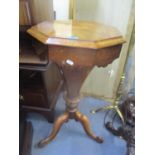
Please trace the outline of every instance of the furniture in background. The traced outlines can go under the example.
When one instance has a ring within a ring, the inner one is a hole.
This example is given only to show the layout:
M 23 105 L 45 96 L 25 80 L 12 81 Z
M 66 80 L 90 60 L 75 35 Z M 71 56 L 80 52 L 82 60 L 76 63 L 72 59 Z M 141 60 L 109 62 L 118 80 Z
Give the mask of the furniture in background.
M 20 54 L 19 58 L 20 66 L 19 64 L 20 74 L 20 101 L 21 107 L 24 111 L 29 112 L 37 112 L 42 114 L 47 118 L 49 122 L 53 122 L 54 118 L 54 110 L 57 99 L 62 87 L 63 83 L 57 65 L 52 62 L 48 60 L 47 50 L 47 46 L 46 46 L 35 40 L 25 32 L 20 32 Z
M 52 62 L 48 60 L 48 47 L 40 42 L 33 38 L 26 32 L 28 28 L 40 21 L 47 19 L 53 19 L 52 7 L 50 7 L 50 3 L 52 6 L 51 0 L 49 0 L 43 3 L 42 1 L 38 0 L 36 4 L 35 0 L 19 0 L 19 16 L 20 14 L 19 23 L 19 56 L 19 60 L 20 66 L 19 64 L 20 74 L 20 104 L 23 111 L 28 112 L 37 112 L 42 114 L 49 120 L 47 121 L 53 122 L 54 118 L 54 110 L 57 99 L 62 87 L 63 83 L 57 65 Z M 39 5 L 42 9 L 46 8 L 45 12 L 41 11 Z M 39 10 L 42 14 L 36 14 Z
M 19 155 L 31 155 L 31 148 L 32 140 L 33 132 L 33 128 L 31 122 L 29 122 L 26 120 L 26 116 L 21 110 L 19 113 L 20 118 L 19 116 L 20 120 L 19 121 Z
M 58 79 L 55 71 L 57 70 L 56 66 L 54 64 L 50 63 L 46 66 L 25 66 L 20 66 L 20 103 L 23 110 L 27 112 L 36 112 L 41 114 L 45 116 L 49 122 L 53 122 L 54 118 L 54 111 L 57 99 L 62 87 L 63 83 L 60 79 Z
M 42 147 L 48 143 L 55 138 L 63 123 L 68 121 L 70 119 L 74 119 L 82 124 L 87 134 L 98 143 L 102 143 L 103 139 L 97 136 L 91 131 L 88 118 L 84 115 L 79 112 L 77 108 L 78 104 L 80 101 L 80 96 L 79 92 L 82 85 L 87 76 L 95 65 L 99 67 L 104 67 L 113 62 L 113 60 L 119 57 L 122 45 L 125 41 L 119 32 L 114 28 L 93 22 L 77 21 L 71 20 L 69 21 L 53 21 L 55 22 L 46 21 L 36 25 L 30 28 L 27 32 L 35 38 L 41 42 L 48 45 L 49 60 L 51 60 L 57 64 L 61 68 L 62 74 L 65 80 L 66 88 L 67 92 L 63 95 L 66 101 L 66 109 L 65 113 L 58 117 L 54 124 L 52 133 L 38 144 L 39 147 Z

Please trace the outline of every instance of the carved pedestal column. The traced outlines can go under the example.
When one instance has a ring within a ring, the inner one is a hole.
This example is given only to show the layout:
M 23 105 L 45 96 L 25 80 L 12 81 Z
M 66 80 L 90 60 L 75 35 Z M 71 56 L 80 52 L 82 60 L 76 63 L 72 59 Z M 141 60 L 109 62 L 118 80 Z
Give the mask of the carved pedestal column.
M 87 134 L 89 136 L 96 141 L 100 143 L 104 142 L 103 141 L 103 139 L 99 137 L 98 137 L 91 131 L 89 121 L 87 117 L 79 112 L 77 107 L 80 101 L 80 96 L 79 92 L 81 87 L 83 83 L 90 71 L 91 71 L 92 67 L 86 67 L 86 68 L 68 65 L 63 65 L 65 66 L 61 66 L 62 70 L 66 85 L 66 90 L 67 90 L 64 94 L 64 98 L 66 102 L 66 111 L 64 114 L 57 118 L 57 119 L 55 122 L 53 130 L 51 134 L 47 138 L 43 140 L 39 143 L 39 147 L 41 147 L 48 143 L 56 137 L 56 135 L 58 132 L 63 123 L 68 121 L 70 119 L 74 119 L 77 121 L 81 122 L 85 131 Z

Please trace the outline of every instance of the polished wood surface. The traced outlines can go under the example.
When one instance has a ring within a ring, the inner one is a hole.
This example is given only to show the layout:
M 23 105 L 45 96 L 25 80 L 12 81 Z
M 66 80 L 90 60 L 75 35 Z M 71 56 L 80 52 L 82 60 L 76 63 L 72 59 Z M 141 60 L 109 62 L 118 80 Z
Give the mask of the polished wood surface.
M 96 65 L 100 67 L 100 66 L 104 67 L 111 63 L 112 63 L 113 60 L 119 57 L 120 52 L 122 45 L 120 44 L 121 45 L 117 45 L 106 48 L 99 49 L 93 50 L 95 49 L 76 48 L 70 47 L 54 46 L 56 45 L 49 46 L 49 58 L 60 65 L 62 64 L 63 66 L 65 65 L 74 67 L 75 66 L 84 66 L 91 67 Z
M 69 21 L 56 21 L 50 22 L 52 21 L 47 21 L 40 23 L 28 30 L 28 33 L 40 41 L 45 44 L 53 45 L 57 45 L 73 47 L 90 48 L 95 49 L 107 47 L 114 45 L 122 44 L 124 41 L 123 37 L 121 35 L 118 30 L 113 27 L 93 22 L 79 21 L 71 20 L 67 20 Z
M 99 143 L 102 143 L 103 142 L 103 138 L 96 136 L 91 130 L 89 120 L 87 117 L 78 111 L 74 112 L 76 113 L 70 113 L 66 112 L 59 117 L 57 119 L 55 122 L 53 129 L 50 135 L 46 138 L 39 142 L 38 146 L 41 148 L 42 147 L 43 147 L 55 138 L 60 129 L 63 124 L 64 123 L 68 121 L 70 119 L 68 118 L 73 118 L 77 121 L 79 121 L 82 125 L 86 133 L 89 137 L 93 139 Z
M 56 136 L 60 129 L 63 124 L 64 123 L 68 121 L 69 119 L 69 114 L 70 113 L 66 112 L 65 113 L 58 117 L 54 124 L 53 130 L 52 131 L 50 135 L 46 138 L 40 142 L 39 142 L 38 146 L 41 147 L 45 146 L 47 144 L 56 137 Z
M 49 59 L 56 63 L 59 67 L 62 73 L 62 76 L 65 82 L 66 91 L 64 96 L 66 103 L 66 112 L 55 121 L 54 128 L 50 135 L 39 143 L 39 147 L 41 147 L 53 140 L 58 132 L 62 124 L 68 120 L 68 118 L 73 119 L 80 121 L 82 125 L 88 136 L 94 140 L 99 143 L 103 143 L 103 138 L 97 136 L 91 131 L 88 118 L 82 114 L 78 110 L 78 104 L 80 101 L 80 96 L 79 92 L 84 81 L 94 66 L 104 67 L 113 62 L 117 58 L 119 57 L 122 45 L 125 42 L 123 38 L 120 34 L 115 28 L 92 22 L 77 21 L 73 21 L 64 21 L 44 22 L 30 28 L 27 32 L 32 36 L 45 44 L 49 45 L 48 47 Z
M 99 143 L 102 143 L 103 142 L 103 138 L 96 136 L 91 130 L 89 120 L 86 116 L 82 114 L 78 111 L 76 111 L 75 114 L 75 118 L 77 121 L 81 121 L 80 122 L 83 126 L 84 129 L 88 136 L 95 140 Z

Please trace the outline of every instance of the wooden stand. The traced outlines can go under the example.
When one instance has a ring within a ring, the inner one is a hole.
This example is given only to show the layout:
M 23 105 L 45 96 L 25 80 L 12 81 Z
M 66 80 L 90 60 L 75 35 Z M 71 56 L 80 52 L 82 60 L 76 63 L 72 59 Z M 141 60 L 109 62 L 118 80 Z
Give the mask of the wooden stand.
M 63 123 L 68 121 L 70 119 L 74 119 L 82 124 L 84 129 L 88 136 L 89 136 L 96 141 L 100 143 L 104 142 L 102 138 L 97 136 L 91 131 L 88 118 L 84 115 L 79 112 L 77 108 L 80 100 L 79 93 L 79 91 L 84 81 L 91 69 L 92 68 L 83 68 L 77 67 L 63 66 L 62 69 L 65 80 L 66 78 L 66 83 L 67 91 L 64 96 L 66 103 L 66 111 L 64 114 L 57 118 L 57 119 L 55 122 L 53 130 L 51 134 L 45 139 L 41 141 L 38 145 L 39 147 L 43 147 L 44 145 L 48 143 L 55 138 L 57 134 Z
M 55 138 L 63 123 L 68 121 L 70 119 L 74 119 L 80 122 L 88 135 L 90 137 L 94 140 L 99 143 L 103 142 L 102 138 L 97 136 L 91 131 L 88 118 L 84 115 L 79 112 L 77 108 L 80 100 L 80 96 L 79 92 L 82 85 L 89 73 L 96 64 L 99 67 L 104 67 L 111 63 L 114 59 L 118 58 L 121 50 L 122 44 L 124 41 L 122 37 L 116 29 L 100 24 L 92 22 L 68 21 L 60 22 L 62 21 L 56 21 L 54 22 L 44 22 L 37 25 L 28 30 L 28 33 L 43 43 L 48 44 L 49 54 L 49 59 L 56 63 L 59 67 L 63 76 L 65 83 L 67 92 L 65 93 L 66 107 L 66 111 L 62 116 L 58 117 L 54 124 L 53 130 L 50 135 L 39 143 L 38 146 L 42 147 L 47 144 Z

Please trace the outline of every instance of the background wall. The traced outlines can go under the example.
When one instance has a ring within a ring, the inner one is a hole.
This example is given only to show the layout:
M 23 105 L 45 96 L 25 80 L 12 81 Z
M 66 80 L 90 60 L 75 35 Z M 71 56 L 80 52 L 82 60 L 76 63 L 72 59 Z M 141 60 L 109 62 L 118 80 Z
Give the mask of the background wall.
M 19 24 L 22 25 L 31 25 L 36 24 L 45 20 L 53 20 L 53 15 L 54 17 L 53 10 L 53 0 L 20 0 L 19 3 Z
M 69 19 L 69 0 L 53 0 L 53 6 L 54 10 L 56 13 L 56 19 L 59 20 L 64 20 Z
M 45 20 L 52 20 L 53 18 L 53 0 L 29 0 L 32 14 L 33 19 L 33 23 L 35 24 L 41 22 Z

